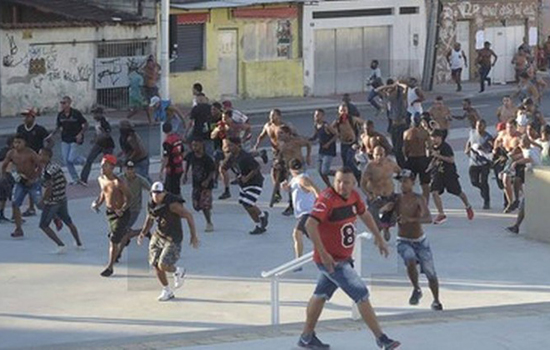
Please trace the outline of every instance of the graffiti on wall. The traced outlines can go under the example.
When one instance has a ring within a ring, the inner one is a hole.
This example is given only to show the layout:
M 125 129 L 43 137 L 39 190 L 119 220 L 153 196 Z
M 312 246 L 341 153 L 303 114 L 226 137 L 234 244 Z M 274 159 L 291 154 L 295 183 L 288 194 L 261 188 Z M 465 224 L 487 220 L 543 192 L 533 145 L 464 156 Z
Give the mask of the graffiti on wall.
M 458 1 L 454 2 L 446 3 L 442 10 L 440 18 L 439 34 L 436 58 L 434 78 L 436 84 L 451 81 L 450 70 L 446 57 L 447 54 L 452 48 L 456 39 L 456 22 L 460 20 L 471 20 L 473 31 L 483 30 L 486 22 L 492 22 L 504 20 L 523 20 L 527 19 L 531 22 L 534 22 L 537 14 L 537 4 L 533 1 L 528 1 L 509 3 L 498 1 L 479 3 L 471 1 Z
M 113 88 L 128 87 L 130 83 L 129 75 L 131 71 L 140 71 L 145 65 L 148 56 L 133 56 L 131 57 L 101 58 L 95 59 L 94 66 L 95 64 L 95 89 L 102 89 Z
M 281 20 L 277 22 L 277 29 L 276 33 L 277 41 L 277 57 L 281 57 L 290 58 L 290 54 L 291 50 L 290 50 L 292 38 L 291 24 L 291 20 Z

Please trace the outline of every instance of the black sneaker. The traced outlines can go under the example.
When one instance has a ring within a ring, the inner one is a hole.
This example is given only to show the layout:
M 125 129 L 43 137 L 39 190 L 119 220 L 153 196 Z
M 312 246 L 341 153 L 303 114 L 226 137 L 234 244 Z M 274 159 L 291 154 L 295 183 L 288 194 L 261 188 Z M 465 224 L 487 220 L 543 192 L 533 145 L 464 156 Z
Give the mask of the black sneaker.
M 104 277 L 110 277 L 113 273 L 114 272 L 113 269 L 106 268 L 104 271 L 102 271 L 100 275 Z
M 274 203 L 279 203 L 282 199 L 282 198 L 279 192 L 277 192 L 274 196 L 273 204 Z
M 10 220 L 3 215 L 0 215 L 0 223 L 6 223 L 11 222 Z
M 301 335 L 297 345 L 302 348 L 321 350 L 322 349 L 330 349 L 330 345 L 324 343 L 317 337 L 315 333 L 313 333 L 311 340 L 308 342 L 305 341 Z
M 519 234 L 519 227 L 515 225 L 512 226 L 508 227 L 507 226 L 506 231 L 507 231 L 511 233 L 518 234 Z
M 266 232 L 266 229 L 262 227 L 258 226 L 256 226 L 255 229 L 249 232 L 250 235 L 257 235 L 262 234 Z
M 419 289 L 414 289 L 411 296 L 409 300 L 409 304 L 412 305 L 418 305 L 420 300 L 422 297 L 422 291 Z
M 260 157 L 265 165 L 266 164 L 268 163 L 268 159 L 267 152 L 266 150 L 262 150 L 258 153 L 260 154 Z
M 391 234 L 389 228 L 386 228 L 383 230 L 384 234 L 384 238 L 386 242 L 389 242 L 391 238 Z
M 294 214 L 294 211 L 292 206 L 288 206 L 282 213 L 282 215 L 286 216 L 290 216 Z
M 264 216 L 262 217 L 260 217 L 260 220 L 261 226 L 264 230 L 268 225 L 268 221 L 269 213 L 266 211 L 263 212 Z
M 493 85 L 492 84 L 492 82 L 491 78 L 487 78 L 488 87 L 489 86 Z
M 504 213 L 511 213 L 516 210 L 519 206 L 519 202 L 520 201 L 516 200 L 510 204 L 504 209 Z
M 223 200 L 227 199 L 231 197 L 230 191 L 229 190 L 225 190 L 218 198 L 219 200 Z
M 378 347 L 381 349 L 386 350 L 390 350 L 395 349 L 401 345 L 401 343 L 397 341 L 395 341 L 389 338 L 384 334 L 378 338 L 376 342 Z
M 435 311 L 442 311 L 443 309 L 443 308 L 442 304 L 438 301 L 433 301 L 433 303 L 431 305 L 431 309 Z
M 483 210 L 490 210 L 491 208 L 490 202 L 485 202 L 483 206 Z

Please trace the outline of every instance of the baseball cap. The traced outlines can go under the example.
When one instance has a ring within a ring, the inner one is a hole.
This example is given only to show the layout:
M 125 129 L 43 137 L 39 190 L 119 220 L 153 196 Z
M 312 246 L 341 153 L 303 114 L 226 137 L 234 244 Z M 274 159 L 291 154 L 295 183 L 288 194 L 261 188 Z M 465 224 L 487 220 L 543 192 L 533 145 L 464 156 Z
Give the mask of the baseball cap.
M 444 137 L 444 131 L 439 129 L 436 129 L 432 131 L 431 134 L 432 137 Z
M 301 161 L 299 159 L 295 158 L 291 160 L 289 165 L 290 169 L 294 170 L 298 170 L 302 169 L 303 165 Z
M 115 166 L 116 166 L 117 162 L 117 157 L 111 154 L 107 154 L 103 156 L 102 161 L 107 162 Z
M 133 161 L 129 160 L 125 163 L 126 167 L 134 167 L 135 165 Z
M 223 107 L 226 109 L 232 109 L 232 102 L 228 100 L 224 100 L 222 103 Z
M 415 179 L 415 175 L 411 170 L 407 169 L 402 169 L 401 172 L 394 177 L 397 180 L 403 180 L 404 178 L 408 178 L 413 180 Z
M 164 187 L 162 182 L 158 181 L 154 183 L 153 183 L 151 187 L 151 192 L 162 192 L 164 191 Z
M 499 131 L 504 131 L 506 128 L 506 123 L 504 122 L 499 122 L 496 126 L 496 130 Z
M 35 117 L 37 116 L 37 112 L 32 108 L 26 108 L 21 111 L 20 114 L 26 116 L 26 115 L 30 115 Z
M 149 106 L 151 107 L 153 107 L 162 100 L 160 98 L 159 96 L 154 96 L 150 99 L 150 103 Z

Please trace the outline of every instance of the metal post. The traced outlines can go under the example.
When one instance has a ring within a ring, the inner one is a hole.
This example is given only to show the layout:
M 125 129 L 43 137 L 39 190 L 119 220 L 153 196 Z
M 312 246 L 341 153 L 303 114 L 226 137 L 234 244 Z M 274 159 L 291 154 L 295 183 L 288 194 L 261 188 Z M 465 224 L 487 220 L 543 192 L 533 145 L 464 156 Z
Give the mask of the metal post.
M 356 240 L 353 253 L 354 267 L 354 268 L 360 277 L 361 276 L 362 268 L 362 238 L 358 235 L 357 237 L 356 235 Z M 352 315 L 351 315 L 353 320 L 357 320 L 361 318 L 361 316 L 358 309 L 356 304 L 352 301 Z
M 160 55 L 161 77 L 161 83 L 160 90 L 161 98 L 166 100 L 170 99 L 169 84 L 169 26 L 170 4 L 170 0 L 162 0 L 161 9 L 161 21 L 160 36 L 161 46 Z
M 280 322 L 279 317 L 279 283 L 278 276 L 274 275 L 271 279 L 271 317 L 272 325 L 279 325 Z

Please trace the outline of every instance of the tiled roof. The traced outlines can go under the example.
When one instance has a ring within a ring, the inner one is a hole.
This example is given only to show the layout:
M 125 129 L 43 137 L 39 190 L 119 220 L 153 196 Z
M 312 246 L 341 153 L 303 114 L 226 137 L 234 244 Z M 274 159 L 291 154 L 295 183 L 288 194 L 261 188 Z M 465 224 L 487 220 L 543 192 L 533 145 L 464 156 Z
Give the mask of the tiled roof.
M 40 12 L 54 14 L 65 19 L 60 21 L 52 22 L 45 22 L 41 21 L 15 24 L 7 23 L 2 24 L 2 27 L 20 28 L 31 27 L 49 27 L 72 26 L 87 26 L 100 24 L 105 25 L 115 24 L 119 23 L 127 25 L 134 25 L 151 24 L 155 21 L 126 12 L 123 12 L 100 7 L 82 0 L 4 0 L 9 4 L 19 5 L 32 8 Z

